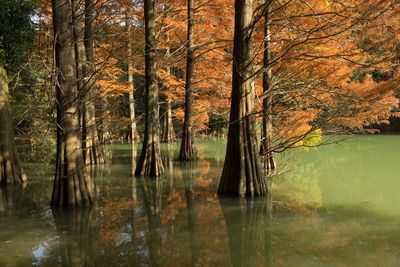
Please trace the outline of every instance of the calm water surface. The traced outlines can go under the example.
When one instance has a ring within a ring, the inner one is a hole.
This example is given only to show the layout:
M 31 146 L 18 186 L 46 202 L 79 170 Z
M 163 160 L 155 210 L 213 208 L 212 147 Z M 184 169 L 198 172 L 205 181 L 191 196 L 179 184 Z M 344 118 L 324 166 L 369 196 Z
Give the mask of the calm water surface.
M 278 163 L 282 172 L 274 178 L 271 193 L 268 197 L 255 200 L 235 199 L 219 199 L 215 194 L 221 172 L 225 147 L 224 141 L 199 141 L 198 146 L 200 159 L 193 163 L 182 164 L 172 161 L 177 145 L 172 149 L 164 148 L 164 161 L 169 168 L 161 179 L 132 179 L 131 149 L 129 145 L 114 145 L 112 164 L 101 167 L 92 171 L 99 203 L 95 208 L 75 211 L 52 211 L 48 205 L 51 194 L 53 166 L 28 163 L 24 164 L 31 182 L 24 188 L 0 189 L 0 266 L 351 266 L 400 266 L 400 136 L 363 136 L 352 138 L 339 144 L 311 149 L 292 150 L 278 157 Z

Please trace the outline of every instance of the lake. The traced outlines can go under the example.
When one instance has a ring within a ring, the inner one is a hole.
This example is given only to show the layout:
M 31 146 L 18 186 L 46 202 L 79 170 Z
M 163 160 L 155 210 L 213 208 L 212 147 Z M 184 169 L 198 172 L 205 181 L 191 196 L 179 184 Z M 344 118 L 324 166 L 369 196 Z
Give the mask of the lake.
M 168 168 L 165 175 L 158 179 L 132 179 L 131 145 L 123 144 L 111 145 L 112 163 L 89 171 L 94 179 L 98 203 L 93 209 L 53 211 L 49 207 L 54 167 L 42 164 L 25 163 L 25 169 L 30 179 L 25 188 L 4 188 L 0 190 L 0 266 L 305 266 L 400 266 L 400 136 L 355 136 L 335 144 L 313 148 L 291 149 L 277 156 L 279 172 L 270 182 L 270 194 L 266 198 L 250 199 L 217 198 L 216 192 L 223 164 L 226 143 L 222 141 L 197 141 L 199 158 L 196 162 L 183 164 L 173 160 L 177 155 L 178 144 L 163 147 L 163 159 Z

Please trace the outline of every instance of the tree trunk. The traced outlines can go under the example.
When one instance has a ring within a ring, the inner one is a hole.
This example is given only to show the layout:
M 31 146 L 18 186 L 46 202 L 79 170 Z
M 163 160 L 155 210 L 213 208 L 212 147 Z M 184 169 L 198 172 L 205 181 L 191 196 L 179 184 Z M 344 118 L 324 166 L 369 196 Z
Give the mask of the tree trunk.
M 165 113 L 163 118 L 162 133 L 162 139 L 161 137 L 162 142 L 171 142 L 175 139 L 175 135 L 172 122 L 172 106 L 170 98 L 167 96 L 166 95 L 165 106 Z
M 132 57 L 132 52 L 131 43 L 130 45 L 131 40 L 128 38 L 126 45 L 127 51 L 127 60 L 128 82 L 131 89 L 129 92 L 129 97 L 130 119 L 131 136 L 132 154 L 132 162 L 136 162 L 136 148 L 136 141 L 139 140 L 137 131 L 135 111 L 134 85 L 133 74 L 132 61 L 131 63 Z M 129 19 L 128 14 L 126 14 L 126 27 L 127 35 L 129 36 L 131 28 L 131 22 Z
M 184 122 L 181 145 L 180 150 L 179 156 L 179 160 L 183 161 L 186 160 L 194 160 L 196 156 L 196 152 L 194 144 L 193 127 L 193 94 L 192 96 L 193 86 L 194 58 L 194 49 L 193 44 L 194 40 L 193 25 L 193 0 L 188 0 L 188 11 L 187 40 L 187 44 L 186 42 L 187 50 L 186 74 L 185 95 L 185 113 Z
M 84 122 L 83 127 L 85 134 L 84 145 L 85 145 L 84 149 L 85 163 L 90 165 L 95 164 L 100 164 L 104 163 L 104 156 L 102 148 L 100 146 L 100 141 L 96 123 L 96 114 L 95 101 L 96 97 L 95 76 L 94 47 L 93 25 L 93 21 L 95 17 L 93 0 L 85 0 L 85 16 L 84 39 L 84 46 L 86 54 L 86 83 L 87 91 L 85 95 L 83 104 L 84 108 Z
M 263 92 L 264 96 L 263 105 L 262 131 L 261 138 L 260 154 L 262 157 L 263 167 L 268 173 L 275 169 L 276 167 L 272 152 L 272 111 L 271 113 L 273 97 L 272 92 L 270 86 L 272 75 L 272 71 L 269 65 L 271 60 L 270 42 L 271 40 L 270 27 L 269 12 L 269 8 L 265 9 L 264 22 L 264 56 L 263 65 L 265 69 L 263 76 Z
M 2 186 L 6 185 L 17 184 L 21 184 L 26 182 L 27 178 L 20 164 L 14 139 L 14 128 L 13 128 L 8 95 L 8 91 L 6 71 L 0 66 L 0 182 Z
M 161 142 L 162 141 L 163 142 L 169 143 L 174 141 L 175 137 L 175 135 L 172 122 L 172 105 L 170 97 L 168 93 L 169 88 L 168 83 L 163 90 L 167 91 L 164 93 L 165 99 L 165 112 L 163 117 Z M 170 49 L 168 45 L 166 49 L 165 58 L 169 59 L 170 55 Z M 171 76 L 171 70 L 169 64 L 167 64 L 166 68 L 167 76 Z M 170 36 L 166 35 L 166 40 L 169 44 L 169 37 Z M 164 12 L 167 12 L 167 9 L 165 9 Z
M 218 194 L 226 194 L 238 196 L 258 196 L 267 194 L 267 186 L 261 170 L 260 158 L 257 147 L 256 122 L 254 102 L 255 98 L 255 93 L 254 84 L 251 78 L 252 72 L 252 55 L 251 26 L 253 11 L 253 0 L 235 0 L 235 23 L 234 38 L 232 88 L 230 118 L 226 155 L 222 175 L 218 190 Z
M 77 85 L 72 23 L 73 21 L 71 2 L 67 0 L 53 0 L 53 23 L 55 40 L 56 44 L 55 51 L 55 62 L 58 73 L 58 78 L 56 88 L 57 110 L 57 144 L 56 171 L 51 202 L 51 206 L 56 207 L 69 207 L 90 206 L 94 201 L 93 186 L 91 178 L 86 172 L 83 159 L 81 131 L 79 123 L 78 110 L 79 106 Z
M 154 0 L 145 0 L 144 3 L 145 31 L 145 71 L 146 83 L 145 88 L 146 92 L 145 115 L 145 130 L 143 144 L 141 153 L 135 172 L 135 176 L 148 176 L 157 177 L 161 175 L 164 169 L 160 153 L 159 116 L 158 88 L 156 58 L 155 33 L 155 15 Z

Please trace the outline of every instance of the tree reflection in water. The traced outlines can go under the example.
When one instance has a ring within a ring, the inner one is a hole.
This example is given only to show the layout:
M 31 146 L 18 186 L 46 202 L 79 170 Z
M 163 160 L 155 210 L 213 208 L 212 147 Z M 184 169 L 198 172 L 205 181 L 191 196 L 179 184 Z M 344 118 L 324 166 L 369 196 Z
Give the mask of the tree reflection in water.
M 268 242 L 268 235 L 266 229 L 268 225 L 267 208 L 267 198 L 255 199 L 220 198 L 220 204 L 226 224 L 227 231 L 229 242 L 229 247 L 231 259 L 231 264 L 234 266 L 267 266 L 266 258 L 264 255 L 266 246 Z
M 96 237 L 98 233 L 95 232 L 96 218 L 96 214 L 94 208 L 84 208 L 80 209 L 73 209 L 69 210 L 65 209 L 57 209 L 53 210 L 53 216 L 55 225 L 60 238 L 59 257 L 62 266 L 69 266 L 73 267 L 78 266 L 84 266 L 91 265 L 89 261 L 92 258 L 88 255 L 96 249 Z
M 161 216 L 163 205 L 164 196 L 163 191 L 166 185 L 166 181 L 165 177 L 161 177 L 157 178 L 136 178 L 137 185 L 143 201 L 145 210 L 147 216 L 148 228 L 148 237 L 147 242 L 149 246 L 150 252 L 150 260 L 152 266 L 161 266 L 162 254 L 162 221 Z
M 186 163 L 184 169 L 185 169 L 184 174 L 185 193 L 186 203 L 187 223 L 189 234 L 190 240 L 191 260 L 192 266 L 198 266 L 199 262 L 199 258 L 200 254 L 198 242 L 197 243 L 195 232 L 196 234 L 196 219 L 194 207 L 194 202 L 195 202 L 193 190 L 194 179 L 196 178 L 195 167 L 195 163 L 192 161 Z
M 0 190 L 0 213 L 3 214 L 12 215 L 12 213 L 16 212 L 20 212 L 24 205 L 23 199 L 24 193 L 26 187 L 26 183 L 19 186 L 15 186 L 1 187 Z

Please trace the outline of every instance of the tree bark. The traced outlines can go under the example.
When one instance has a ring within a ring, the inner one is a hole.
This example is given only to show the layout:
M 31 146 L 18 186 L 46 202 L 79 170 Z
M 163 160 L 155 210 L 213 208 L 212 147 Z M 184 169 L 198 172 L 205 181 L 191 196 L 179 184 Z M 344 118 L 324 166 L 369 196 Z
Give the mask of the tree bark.
M 194 143 L 193 124 L 193 94 L 192 96 L 193 88 L 193 76 L 195 60 L 194 57 L 194 49 L 193 44 L 194 40 L 193 23 L 193 15 L 194 11 L 193 6 L 193 0 L 188 0 L 188 13 L 187 18 L 188 22 L 187 27 L 187 41 L 186 45 L 187 49 L 186 75 L 185 94 L 185 113 L 183 129 L 182 138 L 179 156 L 179 160 L 183 161 L 188 160 L 194 160 L 196 156 L 196 152 Z
M 136 149 L 136 141 L 139 140 L 137 131 L 135 111 L 134 85 L 133 72 L 132 64 L 131 60 L 132 60 L 131 40 L 128 38 L 126 45 L 127 53 L 127 62 L 128 82 L 130 87 L 129 96 L 130 122 L 132 153 L 132 163 L 136 162 L 136 158 L 137 154 Z M 129 19 L 128 14 L 126 14 L 126 29 L 128 36 L 129 36 L 131 28 L 131 22 Z
M 172 105 L 171 100 L 168 94 L 169 93 L 165 93 L 165 112 L 163 118 L 162 130 L 162 134 L 161 141 L 164 142 L 169 143 L 174 141 L 175 137 L 172 120 Z M 169 46 L 167 46 L 165 55 L 165 59 L 170 57 L 170 50 Z M 167 63 L 166 69 L 167 75 L 170 76 L 171 74 L 171 70 L 169 65 Z M 166 84 L 164 89 L 165 91 L 169 90 L 169 86 L 167 85 Z M 169 37 L 170 36 L 166 35 L 167 42 L 169 42 Z M 165 9 L 164 12 L 168 12 Z
M 14 128 L 13 128 L 9 101 L 6 71 L 0 66 L 0 182 L 2 186 L 14 184 L 21 184 L 27 181 L 27 178 L 22 168 L 19 160 L 15 143 L 14 138 Z
M 156 58 L 155 33 L 155 15 L 154 0 L 145 0 L 144 3 L 145 31 L 145 73 L 146 81 L 145 88 L 146 92 L 145 115 L 145 130 L 143 144 L 141 154 L 136 167 L 135 174 L 137 176 L 148 176 L 157 177 L 161 175 L 164 169 L 161 157 L 160 148 L 160 142 L 159 107 L 158 99 L 159 95 L 158 88 Z
M 95 13 L 93 0 L 85 0 L 85 9 L 84 46 L 86 61 L 86 83 L 87 91 L 85 96 L 83 105 L 84 107 L 84 122 L 83 127 L 85 134 L 84 145 L 85 145 L 84 149 L 85 163 L 89 165 L 96 164 L 100 164 L 104 163 L 104 154 L 102 149 L 100 146 L 100 141 L 96 121 L 96 113 L 95 100 L 96 96 L 95 77 L 94 46 L 93 22 L 95 18 Z
M 133 93 L 135 92 L 135 87 L 133 83 L 132 57 L 132 50 L 131 41 L 128 37 L 127 43 L 126 41 L 127 61 L 128 82 L 131 89 L 129 92 L 129 111 L 131 122 L 130 129 L 131 127 L 131 134 L 132 156 L 132 168 L 136 168 L 136 158 L 137 154 L 136 149 L 137 149 L 136 144 L 136 140 L 138 140 L 137 136 L 138 136 L 136 124 L 135 107 L 135 97 Z M 131 22 L 128 14 L 125 14 L 126 31 L 128 36 L 129 36 L 131 29 Z
M 175 135 L 172 122 L 172 106 L 171 99 L 167 96 L 166 95 L 165 106 L 165 113 L 163 118 L 162 133 L 162 139 L 161 137 L 162 142 L 166 142 L 168 143 L 174 141 L 175 137 Z
M 79 108 L 79 100 L 78 96 L 73 36 L 73 19 L 71 2 L 67 0 L 53 0 L 52 4 L 53 10 L 53 23 L 55 40 L 56 44 L 55 51 L 55 63 L 58 75 L 56 89 L 57 111 L 57 142 L 56 171 L 51 202 L 51 206 L 56 207 L 75 207 L 92 205 L 94 201 L 93 185 L 90 176 L 86 173 L 82 151 L 82 141 L 78 110 Z
M 272 75 L 272 70 L 270 66 L 271 58 L 270 44 L 271 40 L 269 12 L 269 8 L 266 8 L 264 16 L 264 54 L 263 65 L 265 69 L 263 76 L 263 95 L 264 93 L 263 107 L 262 128 L 261 139 L 260 154 L 262 158 L 263 167 L 268 173 L 275 169 L 276 167 L 272 152 L 272 111 L 271 113 L 273 99 L 273 95 L 270 86 Z M 270 3 L 266 3 L 267 5 Z
M 259 196 L 267 194 L 267 186 L 261 170 L 260 158 L 257 146 L 255 107 L 254 108 L 255 94 L 254 83 L 251 79 L 252 71 L 252 55 L 251 26 L 253 11 L 253 0 L 235 0 L 235 23 L 234 38 L 232 88 L 230 118 L 226 155 L 222 175 L 218 190 L 218 194 L 225 194 L 237 196 Z

